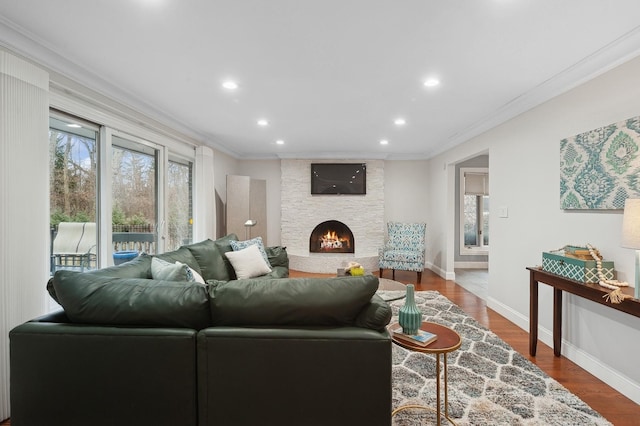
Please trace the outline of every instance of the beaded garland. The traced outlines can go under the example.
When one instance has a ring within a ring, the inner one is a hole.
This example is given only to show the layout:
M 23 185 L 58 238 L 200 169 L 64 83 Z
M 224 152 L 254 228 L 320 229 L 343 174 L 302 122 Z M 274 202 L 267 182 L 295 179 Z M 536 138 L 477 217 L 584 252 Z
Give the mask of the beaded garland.
M 599 285 L 612 290 L 612 291 L 604 296 L 602 296 L 613 303 L 620 303 L 627 298 L 632 298 L 632 296 L 623 294 L 619 287 L 628 287 L 629 283 L 616 280 L 607 280 L 604 276 L 602 268 L 602 259 L 598 250 L 594 248 L 591 244 L 587 244 L 586 246 L 591 256 L 596 263 L 597 274 L 599 279 Z

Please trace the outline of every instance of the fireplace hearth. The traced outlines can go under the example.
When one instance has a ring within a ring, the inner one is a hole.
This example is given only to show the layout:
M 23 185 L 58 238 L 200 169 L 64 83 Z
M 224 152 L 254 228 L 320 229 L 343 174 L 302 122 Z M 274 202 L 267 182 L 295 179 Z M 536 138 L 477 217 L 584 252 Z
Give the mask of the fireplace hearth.
M 355 253 L 355 242 L 353 234 L 349 227 L 345 224 L 339 221 L 334 220 L 330 220 L 318 224 L 313 230 L 309 239 L 309 251 L 312 253 Z

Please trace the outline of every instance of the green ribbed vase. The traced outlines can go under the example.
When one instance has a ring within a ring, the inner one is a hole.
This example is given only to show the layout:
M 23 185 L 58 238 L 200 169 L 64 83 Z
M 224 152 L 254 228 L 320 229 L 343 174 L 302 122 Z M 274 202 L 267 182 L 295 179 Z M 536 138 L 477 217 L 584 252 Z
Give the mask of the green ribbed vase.
M 414 285 L 408 283 L 406 290 L 406 298 L 404 306 L 401 307 L 399 311 L 399 323 L 403 330 L 403 333 L 412 335 L 417 334 L 422 322 L 422 314 L 415 303 L 414 294 Z

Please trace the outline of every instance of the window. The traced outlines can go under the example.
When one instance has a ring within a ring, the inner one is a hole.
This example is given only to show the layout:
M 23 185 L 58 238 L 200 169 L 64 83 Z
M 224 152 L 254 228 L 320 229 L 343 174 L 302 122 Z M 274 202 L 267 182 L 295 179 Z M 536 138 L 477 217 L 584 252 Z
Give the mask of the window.
M 98 233 L 96 224 L 99 219 L 97 213 L 97 186 L 98 142 L 99 126 L 53 111 L 49 119 L 50 174 L 50 230 L 51 274 L 60 269 L 84 270 L 97 268 L 98 250 Z
M 489 180 L 488 169 L 484 168 L 460 168 L 461 200 L 460 216 L 461 234 L 461 239 L 460 250 L 462 255 L 483 255 L 488 254 L 489 238 Z
M 61 269 L 87 270 L 114 264 L 113 252 L 126 250 L 155 254 L 174 249 L 193 240 L 193 199 L 195 150 L 193 146 L 160 131 L 151 131 L 147 128 L 123 121 L 74 100 L 63 101 L 65 111 L 78 110 L 82 116 L 115 123 L 122 130 L 118 130 L 103 122 L 90 122 L 54 108 L 50 109 L 50 127 L 49 142 L 50 148 L 51 272 Z M 60 223 L 64 231 L 58 240 Z
M 123 137 L 113 135 L 112 141 L 112 232 L 116 251 L 132 250 L 153 254 L 157 253 L 158 229 L 158 162 L 159 150 L 148 144 Z

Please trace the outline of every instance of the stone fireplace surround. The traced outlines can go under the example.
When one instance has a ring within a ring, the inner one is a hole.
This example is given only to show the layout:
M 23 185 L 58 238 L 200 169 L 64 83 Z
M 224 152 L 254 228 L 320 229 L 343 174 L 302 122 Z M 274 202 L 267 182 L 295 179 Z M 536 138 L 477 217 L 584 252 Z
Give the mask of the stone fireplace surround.
M 308 272 L 323 273 L 336 273 L 338 268 L 344 267 L 351 261 L 359 262 L 369 271 L 376 271 L 378 267 L 378 249 L 384 242 L 384 160 L 313 160 L 281 159 L 281 244 L 287 248 L 291 269 Z M 367 195 L 310 195 L 311 175 L 310 164 L 319 162 L 344 163 L 363 162 L 367 164 Z M 317 224 L 329 220 L 337 220 L 347 225 L 353 233 L 356 242 L 355 253 L 309 253 L 309 236 Z

